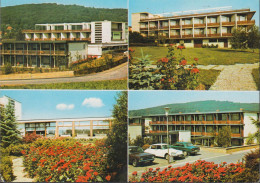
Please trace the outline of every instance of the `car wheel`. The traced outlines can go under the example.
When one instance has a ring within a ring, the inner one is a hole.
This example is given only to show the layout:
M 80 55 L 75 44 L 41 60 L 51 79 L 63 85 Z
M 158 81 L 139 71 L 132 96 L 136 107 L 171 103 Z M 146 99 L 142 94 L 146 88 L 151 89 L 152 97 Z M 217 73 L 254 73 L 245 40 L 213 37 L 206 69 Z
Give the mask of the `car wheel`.
M 183 151 L 184 157 L 188 156 L 188 152 L 187 151 Z
M 138 164 L 137 160 L 133 160 L 132 166 L 133 165 L 135 168 Z
M 169 158 L 169 154 L 165 154 L 165 159 L 168 160 Z

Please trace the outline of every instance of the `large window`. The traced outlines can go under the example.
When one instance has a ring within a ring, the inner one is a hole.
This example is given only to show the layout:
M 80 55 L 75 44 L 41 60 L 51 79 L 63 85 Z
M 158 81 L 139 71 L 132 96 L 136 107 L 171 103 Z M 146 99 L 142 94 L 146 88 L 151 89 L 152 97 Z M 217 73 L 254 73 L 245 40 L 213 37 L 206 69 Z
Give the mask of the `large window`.
M 239 134 L 240 133 L 240 129 L 239 126 L 231 126 L 231 132 L 234 133 Z
M 214 117 L 213 119 L 213 114 L 207 114 L 206 117 L 206 121 L 213 121 Z
M 227 114 L 218 114 L 218 119 L 216 120 L 222 121 L 226 121 L 227 119 Z

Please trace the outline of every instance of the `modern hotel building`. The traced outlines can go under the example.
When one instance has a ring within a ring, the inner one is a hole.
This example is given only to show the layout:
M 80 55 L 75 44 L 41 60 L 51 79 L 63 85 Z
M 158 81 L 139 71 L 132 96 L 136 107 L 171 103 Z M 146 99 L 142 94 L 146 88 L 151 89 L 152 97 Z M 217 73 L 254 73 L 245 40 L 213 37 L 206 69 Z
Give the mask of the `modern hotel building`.
M 182 44 L 188 47 L 202 47 L 202 45 L 218 45 L 218 47 L 231 47 L 230 40 L 235 29 L 241 28 L 246 31 L 250 31 L 251 27 L 255 24 L 255 20 L 251 20 L 255 13 L 256 12 L 249 9 L 229 10 L 222 10 L 216 8 L 216 10 L 211 12 L 207 12 L 201 13 L 196 10 L 174 13 L 164 13 L 160 15 L 155 15 L 147 12 L 133 13 L 132 16 L 132 31 L 140 32 L 143 36 L 147 37 L 151 36 L 156 37 L 160 36 L 161 37 L 170 40 L 174 43 L 178 44 Z
M 110 50 L 127 49 L 128 41 L 128 28 L 126 22 L 114 22 L 105 20 L 105 21 L 92 22 L 74 23 L 46 24 L 35 24 L 35 30 L 22 30 L 25 37 L 25 41 L 6 40 L 2 40 L 0 66 L 8 62 L 13 66 L 34 67 L 57 67 L 59 60 L 67 60 L 69 63 L 78 60 L 87 58 L 91 56 L 100 57 L 104 53 Z
M 164 107 L 170 107 L 170 111 L 168 117 L 168 121 L 170 138 L 170 142 L 173 143 L 181 139 L 191 139 L 192 143 L 197 143 L 205 145 L 211 145 L 211 139 L 218 134 L 219 130 L 225 126 L 229 126 L 231 129 L 232 146 L 237 146 L 245 144 L 246 139 L 249 135 L 254 133 L 258 130 L 254 124 L 252 124 L 252 119 L 259 120 L 259 104 L 225 102 L 217 101 L 203 101 L 199 102 L 194 102 L 169 105 L 137 110 L 129 111 L 129 134 L 131 139 L 136 138 L 139 134 L 143 137 L 153 137 L 156 143 L 166 142 L 167 134 L 167 119 L 164 111 Z M 191 136 L 187 138 L 179 137 L 184 134 L 181 132 L 190 132 L 185 134 Z

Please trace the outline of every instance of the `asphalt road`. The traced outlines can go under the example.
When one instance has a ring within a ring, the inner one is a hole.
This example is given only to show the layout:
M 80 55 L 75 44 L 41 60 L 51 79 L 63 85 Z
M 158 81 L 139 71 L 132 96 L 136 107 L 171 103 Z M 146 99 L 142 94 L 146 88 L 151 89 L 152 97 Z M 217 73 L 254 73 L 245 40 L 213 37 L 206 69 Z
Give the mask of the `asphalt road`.
M 214 152 L 210 152 L 203 150 L 205 151 L 200 151 L 197 155 L 193 155 L 189 156 L 184 159 L 176 159 L 175 162 L 169 164 L 173 167 L 178 167 L 183 166 L 187 163 L 192 163 L 198 160 L 204 160 L 216 163 L 216 164 L 220 164 L 222 162 L 232 163 L 236 163 L 239 161 L 241 162 L 244 155 L 251 151 L 252 150 L 249 150 L 237 152 L 230 154 L 218 153 Z M 168 160 L 166 160 L 162 158 L 155 158 L 154 162 L 151 164 L 147 164 L 139 165 L 138 167 L 134 167 L 131 165 L 128 166 L 129 175 L 131 175 L 132 172 L 137 171 L 139 174 L 144 172 L 148 170 L 150 168 L 155 168 L 159 167 L 162 169 L 168 166 L 169 165 L 167 161 Z
M 20 80 L 16 80 L 0 81 L 0 86 L 7 85 L 16 85 L 35 84 L 42 84 L 57 83 L 76 82 L 98 81 L 109 80 L 113 80 L 126 79 L 127 77 L 127 70 L 128 72 L 127 62 L 113 68 L 112 69 L 97 73 L 89 74 L 84 76 L 76 77 L 60 78 L 40 79 L 32 79 Z

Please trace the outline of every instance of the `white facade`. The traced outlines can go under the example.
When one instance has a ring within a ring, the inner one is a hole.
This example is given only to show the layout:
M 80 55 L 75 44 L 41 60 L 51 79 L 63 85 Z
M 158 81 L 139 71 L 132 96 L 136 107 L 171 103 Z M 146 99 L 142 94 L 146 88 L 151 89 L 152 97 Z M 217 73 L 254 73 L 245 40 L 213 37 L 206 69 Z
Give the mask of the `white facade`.
M 140 125 L 135 125 L 131 126 L 128 126 L 128 131 L 130 140 L 133 140 L 137 138 L 137 136 L 142 136 L 142 126 Z
M 252 123 L 252 119 L 255 120 L 257 120 L 257 114 L 255 113 L 251 113 L 247 112 L 249 113 L 244 113 L 244 137 L 246 138 L 251 134 L 257 133 L 256 132 L 260 129 L 257 129 L 255 125 Z
M 12 105 L 14 105 L 15 116 L 17 120 L 21 120 L 22 118 L 22 108 L 21 103 L 9 97 L 5 96 L 4 95 L 1 99 L 0 97 L 0 104 L 2 104 L 4 106 L 8 105 L 9 100 L 11 100 Z

